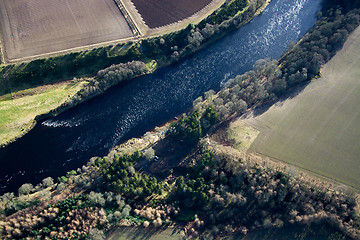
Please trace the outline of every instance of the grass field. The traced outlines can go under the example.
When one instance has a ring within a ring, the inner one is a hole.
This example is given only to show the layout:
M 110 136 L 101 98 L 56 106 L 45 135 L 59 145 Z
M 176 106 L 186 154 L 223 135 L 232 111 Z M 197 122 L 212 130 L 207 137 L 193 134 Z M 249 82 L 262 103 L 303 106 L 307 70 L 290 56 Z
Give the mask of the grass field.
M 59 84 L 50 85 L 22 91 L 13 94 L 14 100 L 9 96 L 0 96 L 0 146 L 20 136 L 21 136 L 29 130 L 34 122 L 35 117 L 38 115 L 45 114 L 63 104 L 67 100 L 77 93 L 81 89 L 84 82 L 73 83 L 69 81 Z
M 360 190 L 360 79 L 360 28 L 357 28 L 349 37 L 342 50 L 337 53 L 335 57 L 322 68 L 320 79 L 313 80 L 303 91 L 293 98 L 274 105 L 264 113 L 255 117 L 250 117 L 244 121 L 259 130 L 262 131 L 251 146 L 250 150 L 291 164 L 346 184 Z
M 124 228 L 120 228 L 107 238 L 107 239 L 112 240 L 144 240 L 142 239 L 151 240 L 179 240 L 184 239 L 185 234 L 178 229 L 169 228 L 163 229 L 156 228 L 152 229 L 147 229 L 140 227 L 122 227 Z
M 7 58 L 11 60 L 78 47 L 120 39 L 127 38 L 133 36 L 131 31 L 125 19 L 115 4 L 113 0 L 11 0 L 2 0 L 0 3 L 0 21 Z
M 259 131 L 241 121 L 234 121 L 236 122 L 232 122 L 227 130 L 227 136 L 230 141 L 232 146 L 241 152 L 242 152 L 246 153 L 258 135 Z

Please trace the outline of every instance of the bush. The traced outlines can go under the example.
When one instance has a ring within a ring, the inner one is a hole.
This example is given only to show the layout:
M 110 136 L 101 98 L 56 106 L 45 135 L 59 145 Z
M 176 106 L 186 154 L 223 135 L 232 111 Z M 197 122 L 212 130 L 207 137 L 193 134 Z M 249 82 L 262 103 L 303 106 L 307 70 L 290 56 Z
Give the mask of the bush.
M 51 187 L 54 183 L 53 178 L 49 177 L 46 178 L 42 180 L 42 185 L 45 187 Z
M 208 107 L 205 111 L 203 115 L 203 118 L 207 120 L 211 125 L 215 125 L 213 124 L 217 123 L 218 119 L 218 115 L 216 111 L 215 111 L 212 106 Z
M 96 228 L 94 228 L 90 230 L 87 238 L 89 240 L 105 240 L 106 238 L 106 237 L 103 231 Z
M 177 122 L 171 124 L 168 131 L 167 131 L 166 135 L 172 138 L 177 141 L 183 142 L 184 144 L 192 146 L 196 144 L 202 136 L 202 128 L 199 117 L 199 112 L 195 112 L 188 116 L 184 116 L 180 118 Z
M 155 155 L 155 151 L 154 149 L 150 147 L 149 149 L 145 150 L 144 155 L 145 158 L 149 161 L 153 160 Z
M 27 195 L 34 190 L 34 188 L 32 184 L 26 183 L 22 185 L 18 190 L 18 194 L 19 196 L 23 195 Z
M 98 193 L 91 191 L 87 196 L 87 198 L 90 202 L 92 205 L 97 206 L 104 207 L 106 202 L 104 198 L 102 193 Z
M 196 218 L 196 212 L 189 210 L 181 210 L 178 215 L 175 216 L 177 217 L 175 217 L 177 221 L 181 222 L 185 222 L 186 223 L 194 221 Z

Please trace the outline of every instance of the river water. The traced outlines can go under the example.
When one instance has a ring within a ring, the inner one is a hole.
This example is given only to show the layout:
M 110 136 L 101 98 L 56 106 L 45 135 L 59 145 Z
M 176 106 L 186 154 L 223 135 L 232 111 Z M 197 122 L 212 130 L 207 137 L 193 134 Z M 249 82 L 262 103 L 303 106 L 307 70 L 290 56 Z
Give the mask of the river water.
M 48 176 L 55 178 L 64 174 L 68 171 L 82 166 L 93 156 L 105 156 L 112 147 L 133 137 L 140 136 L 149 130 L 170 120 L 175 116 L 187 111 L 192 105 L 192 101 L 210 89 L 219 90 L 222 84 L 228 80 L 251 69 L 255 61 L 261 58 L 277 59 L 286 49 L 290 41 L 296 41 L 314 24 L 316 12 L 320 9 L 320 0 L 273 0 L 262 14 L 235 32 L 190 57 L 176 64 L 159 70 L 152 74 L 138 78 L 123 85 L 113 88 L 104 94 L 78 106 L 54 118 L 38 123 L 35 128 L 21 139 L 0 151 L 0 194 L 7 191 L 16 191 L 19 186 L 25 182 L 36 184 Z

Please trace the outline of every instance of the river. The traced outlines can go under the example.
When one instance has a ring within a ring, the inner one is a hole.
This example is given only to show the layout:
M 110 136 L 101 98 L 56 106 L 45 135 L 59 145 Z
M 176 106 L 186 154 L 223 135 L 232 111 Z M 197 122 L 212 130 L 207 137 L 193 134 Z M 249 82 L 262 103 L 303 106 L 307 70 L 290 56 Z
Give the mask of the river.
M 320 0 L 273 0 L 262 14 L 238 30 L 186 59 L 168 67 L 163 68 L 150 75 L 140 77 L 123 85 L 113 88 L 104 94 L 80 105 L 54 118 L 39 122 L 36 127 L 22 138 L 0 151 L 1 168 L 0 173 L 0 194 L 9 191 L 15 191 L 24 183 L 31 183 L 36 184 L 49 175 L 54 178 L 63 175 L 68 171 L 83 166 L 92 156 L 105 156 L 112 147 L 133 137 L 140 136 L 149 130 L 170 120 L 174 117 L 188 110 L 192 105 L 192 101 L 210 89 L 219 90 L 222 84 L 228 80 L 251 69 L 255 61 L 261 58 L 279 58 L 291 41 L 296 41 L 314 24 L 316 12 L 320 9 Z

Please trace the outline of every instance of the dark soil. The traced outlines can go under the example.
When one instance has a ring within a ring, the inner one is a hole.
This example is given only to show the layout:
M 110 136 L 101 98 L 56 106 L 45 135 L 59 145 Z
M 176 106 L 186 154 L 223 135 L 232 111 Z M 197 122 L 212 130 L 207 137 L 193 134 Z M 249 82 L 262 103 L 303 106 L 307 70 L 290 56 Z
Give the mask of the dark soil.
M 165 25 L 170 24 L 189 17 L 203 8 L 211 2 L 211 0 L 132 0 L 132 1 L 148 26 L 152 28 L 160 27 Z

